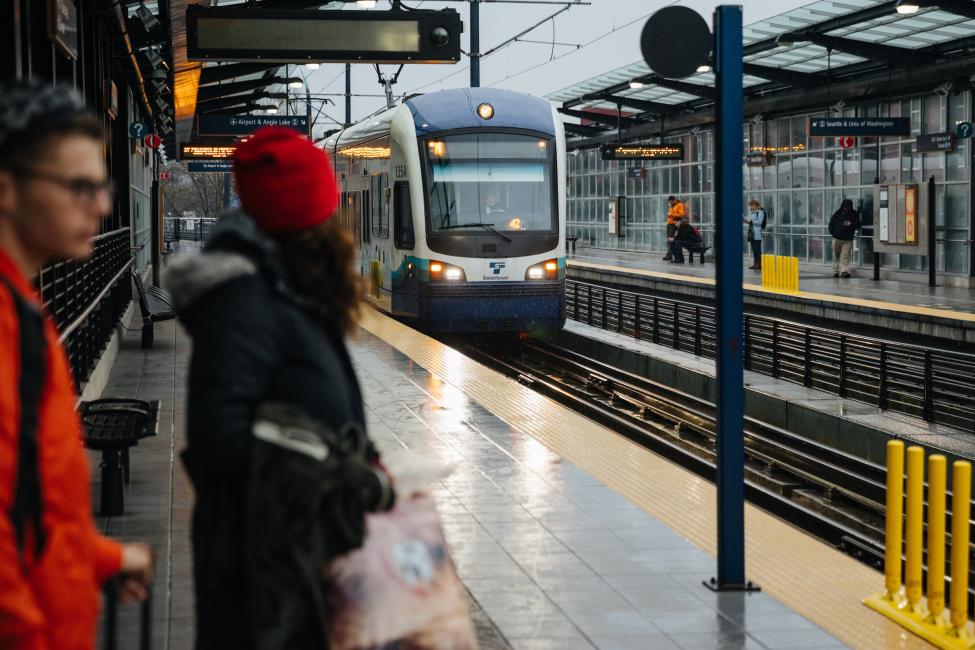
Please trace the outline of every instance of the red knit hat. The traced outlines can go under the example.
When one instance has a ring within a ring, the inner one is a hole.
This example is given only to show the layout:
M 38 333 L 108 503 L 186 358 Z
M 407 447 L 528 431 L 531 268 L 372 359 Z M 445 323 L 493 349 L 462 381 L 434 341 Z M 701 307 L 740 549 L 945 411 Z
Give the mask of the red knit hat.
M 242 208 L 266 232 L 287 232 L 307 228 L 325 221 L 335 213 L 339 200 L 339 186 L 332 166 L 325 152 L 312 144 L 308 138 L 289 128 L 277 127 L 264 127 L 237 147 L 234 156 L 234 173 Z

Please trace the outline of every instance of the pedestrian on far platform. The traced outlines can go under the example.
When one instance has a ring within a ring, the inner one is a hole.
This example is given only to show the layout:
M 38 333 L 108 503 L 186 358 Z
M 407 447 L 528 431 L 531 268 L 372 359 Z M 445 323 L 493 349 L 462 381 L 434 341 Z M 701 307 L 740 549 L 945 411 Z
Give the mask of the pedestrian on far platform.
M 839 209 L 832 216 L 828 225 L 828 230 L 832 237 L 833 277 L 850 278 L 849 268 L 854 239 L 857 231 L 861 228 L 860 213 L 854 209 L 852 200 L 844 198 Z
M 753 265 L 747 268 L 754 270 L 760 270 L 762 257 L 762 235 L 767 219 L 766 212 L 757 199 L 751 199 L 748 203 L 748 212 L 744 218 L 744 223 L 748 225 L 747 240 L 750 243 L 753 256 Z
M 672 261 L 674 258 L 672 250 L 678 227 L 679 220 L 686 216 L 686 208 L 685 204 L 673 195 L 668 196 L 668 209 L 666 225 L 666 234 L 668 246 L 667 254 L 663 258 L 664 261 Z
M 81 426 L 75 410 L 76 387 L 54 324 L 44 308 L 33 281 L 49 259 L 82 259 L 91 255 L 102 218 L 110 212 L 112 200 L 104 159 L 104 134 L 99 120 L 85 112 L 82 100 L 73 90 L 36 82 L 0 82 L 0 510 L 0 648 L 7 650 L 91 650 L 94 646 L 101 583 L 121 572 L 124 596 L 144 600 L 154 565 L 149 547 L 139 543 L 122 544 L 98 534 L 91 510 L 89 467 L 81 438 Z

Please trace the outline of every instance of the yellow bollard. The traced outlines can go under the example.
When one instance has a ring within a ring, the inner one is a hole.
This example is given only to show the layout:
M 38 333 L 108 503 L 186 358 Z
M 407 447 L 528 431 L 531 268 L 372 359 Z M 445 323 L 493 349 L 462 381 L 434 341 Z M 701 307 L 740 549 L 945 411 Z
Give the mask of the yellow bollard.
M 956 461 L 953 465 L 953 478 L 951 560 L 950 610 L 951 636 L 967 638 L 967 608 L 969 565 L 969 531 L 971 476 L 971 464 L 966 461 Z
M 768 255 L 764 254 L 761 257 L 761 287 L 767 287 L 767 279 Z
M 776 287 L 774 288 L 781 290 L 784 284 L 783 281 L 785 268 L 784 266 L 785 260 L 783 256 L 776 256 Z
M 945 595 L 944 591 L 945 523 L 946 481 L 946 458 L 942 455 L 931 455 L 928 461 L 928 521 L 927 544 L 927 607 L 929 614 L 925 621 L 926 623 L 940 628 L 944 626 Z
M 912 446 L 907 449 L 907 476 L 905 577 L 904 581 L 906 600 L 903 604 L 904 610 L 915 615 L 924 612 L 921 602 L 922 592 L 923 511 L 924 451 L 920 446 Z
M 904 443 L 895 439 L 887 443 L 886 527 L 885 540 L 885 599 L 896 602 L 901 602 L 901 564 L 904 452 Z
M 796 256 L 793 260 L 793 276 L 792 291 L 799 291 L 799 260 Z

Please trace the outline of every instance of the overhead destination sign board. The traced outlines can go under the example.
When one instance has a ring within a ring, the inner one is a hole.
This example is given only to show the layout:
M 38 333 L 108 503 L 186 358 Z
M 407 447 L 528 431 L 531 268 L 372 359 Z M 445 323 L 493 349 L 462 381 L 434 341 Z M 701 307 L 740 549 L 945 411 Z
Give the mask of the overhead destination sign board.
M 602 160 L 682 160 L 684 156 L 684 144 L 636 145 L 604 144 L 600 147 Z
M 810 117 L 808 125 L 808 136 L 901 136 L 910 135 L 910 118 L 902 117 L 891 117 L 887 118 L 875 117 Z
M 190 143 L 184 143 L 180 145 L 180 160 L 229 160 L 233 155 L 236 147 L 231 145 L 210 145 Z
M 265 115 L 247 115 L 201 114 L 198 118 L 199 131 L 200 135 L 248 135 L 263 127 L 276 126 L 291 128 L 304 134 L 308 134 L 308 120 L 306 115 L 297 116 Z
M 209 161 L 203 161 L 187 162 L 187 170 L 192 173 L 196 173 L 200 172 L 207 173 L 228 173 L 232 171 L 232 163 L 228 160 L 213 160 Z
M 769 153 L 762 151 L 764 152 L 750 152 L 745 155 L 745 161 L 747 166 L 752 167 L 760 167 L 769 166 L 771 163 Z
M 191 5 L 186 8 L 188 60 L 207 61 L 259 61 L 296 63 L 317 62 L 386 63 L 455 63 L 459 61 L 462 26 L 460 16 L 456 10 L 372 11 L 327 10 L 323 11 L 285 10 L 249 7 L 209 7 Z

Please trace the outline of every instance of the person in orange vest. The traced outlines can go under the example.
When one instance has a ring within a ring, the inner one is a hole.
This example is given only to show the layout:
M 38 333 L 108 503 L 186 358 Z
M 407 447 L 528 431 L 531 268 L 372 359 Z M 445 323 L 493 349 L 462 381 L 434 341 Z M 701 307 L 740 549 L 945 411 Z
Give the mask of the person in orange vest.
M 673 260 L 672 249 L 673 243 L 678 227 L 678 221 L 682 218 L 686 216 L 685 204 L 673 195 L 668 196 L 667 230 L 667 253 L 663 258 L 664 262 Z
M 0 510 L 0 648 L 7 650 L 91 650 L 94 645 L 101 582 L 120 572 L 124 575 L 123 595 L 143 600 L 152 570 L 152 554 L 145 544 L 122 544 L 99 535 L 92 516 L 87 458 L 82 445 L 80 424 L 75 409 L 76 392 L 66 355 L 32 281 L 48 258 L 82 258 L 91 254 L 101 220 L 111 209 L 111 191 L 103 159 L 104 140 L 100 122 L 85 113 L 81 99 L 74 91 L 37 82 L 0 82 Z

